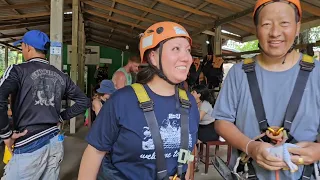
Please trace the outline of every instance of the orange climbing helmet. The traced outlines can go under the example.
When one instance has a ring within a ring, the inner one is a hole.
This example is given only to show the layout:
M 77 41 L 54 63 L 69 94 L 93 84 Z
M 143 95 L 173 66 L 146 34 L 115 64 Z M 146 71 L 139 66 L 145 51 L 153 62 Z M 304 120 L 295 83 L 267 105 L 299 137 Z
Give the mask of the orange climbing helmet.
M 174 22 L 170 22 L 166 21 L 168 22 L 160 22 L 156 23 L 151 26 L 141 35 L 139 48 L 140 52 L 141 62 L 146 62 L 145 52 L 149 49 L 151 49 L 155 47 L 161 42 L 168 39 L 176 37 L 184 37 L 188 39 L 190 43 L 190 47 L 192 44 L 192 40 L 185 28 L 178 24 Z
M 253 13 L 253 18 L 255 18 L 255 16 L 257 12 L 257 11 L 260 7 L 270 3 L 275 2 L 287 1 L 287 2 L 292 4 L 295 5 L 298 11 L 299 17 L 301 19 L 299 19 L 301 22 L 302 14 L 302 10 L 300 2 L 300 0 L 257 0 Z

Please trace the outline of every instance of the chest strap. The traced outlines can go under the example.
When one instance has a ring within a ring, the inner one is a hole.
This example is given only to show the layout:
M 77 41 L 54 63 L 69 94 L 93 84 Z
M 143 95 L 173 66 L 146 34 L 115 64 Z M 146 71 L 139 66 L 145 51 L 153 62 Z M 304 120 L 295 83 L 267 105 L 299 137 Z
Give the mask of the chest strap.
M 296 114 L 302 99 L 303 94 L 310 74 L 315 66 L 313 57 L 307 55 L 303 55 L 302 59 L 299 64 L 300 64 L 300 70 L 297 77 L 294 88 L 287 107 L 284 119 L 283 124 L 284 129 L 288 132 L 288 138 L 287 142 L 291 143 L 295 143 L 297 142 L 294 137 L 290 134 L 291 126 Z M 260 89 L 255 70 L 255 64 L 256 62 L 252 59 L 245 59 L 242 67 L 247 75 L 248 82 L 256 116 L 259 124 L 260 131 L 264 132 L 268 129 L 269 125 L 267 120 L 262 98 Z M 301 179 L 309 179 L 312 175 L 313 169 L 313 165 L 308 165 L 310 166 L 305 166 Z
M 150 98 L 143 85 L 136 83 L 131 85 L 138 99 L 140 108 L 143 110 L 145 118 L 149 128 L 154 143 L 156 156 L 157 178 L 159 180 L 167 180 L 169 179 L 167 170 L 166 165 L 165 154 L 162 140 L 157 119 L 154 112 L 154 102 Z M 189 143 L 189 110 L 191 106 L 190 102 L 187 95 L 185 91 L 181 89 L 178 89 L 179 98 L 180 102 L 180 106 L 181 120 L 180 118 L 181 126 L 181 135 L 180 146 L 181 146 L 178 159 L 178 175 L 182 175 L 182 171 L 183 164 L 187 164 L 189 161 L 193 161 L 194 158 L 191 153 L 188 149 Z

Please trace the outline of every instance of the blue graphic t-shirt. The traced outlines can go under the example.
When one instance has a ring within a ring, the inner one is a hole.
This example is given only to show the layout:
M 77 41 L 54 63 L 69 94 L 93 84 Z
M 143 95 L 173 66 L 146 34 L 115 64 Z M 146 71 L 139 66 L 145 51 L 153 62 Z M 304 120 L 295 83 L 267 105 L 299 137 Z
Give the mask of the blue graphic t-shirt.
M 117 91 L 104 105 L 98 115 L 86 139 L 90 145 L 101 151 L 107 151 L 111 152 L 111 160 L 113 165 L 129 179 L 135 180 L 138 179 L 151 180 L 156 179 L 156 158 L 154 146 L 150 131 L 146 121 L 142 110 L 139 106 L 138 100 L 131 86 L 127 86 Z M 173 176 L 176 172 L 178 155 L 179 154 L 181 129 L 180 122 L 181 115 L 178 108 L 176 109 L 176 96 L 160 96 L 152 92 L 148 86 L 145 86 L 146 91 L 154 103 L 154 111 L 158 122 L 159 128 L 164 145 L 165 155 L 167 163 L 168 174 Z M 197 140 L 197 133 L 199 121 L 199 114 L 194 97 L 189 92 L 188 95 L 192 105 L 189 114 L 189 149 L 192 151 Z M 104 163 L 111 163 L 107 161 L 105 157 Z M 187 167 L 186 165 L 183 170 L 186 171 Z

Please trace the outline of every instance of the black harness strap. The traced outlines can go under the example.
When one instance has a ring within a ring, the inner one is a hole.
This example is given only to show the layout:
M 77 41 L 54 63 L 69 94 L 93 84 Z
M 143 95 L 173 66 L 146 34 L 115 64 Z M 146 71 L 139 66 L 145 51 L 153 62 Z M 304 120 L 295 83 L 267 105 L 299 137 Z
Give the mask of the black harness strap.
M 300 61 L 300 70 L 295 83 L 294 89 L 289 101 L 287 109 L 285 115 L 284 124 L 284 128 L 289 132 L 291 128 L 292 123 L 297 112 L 303 96 L 304 90 L 308 81 L 309 76 L 314 67 L 314 64 L 309 63 L 305 62 L 303 61 L 304 60 Z
M 154 143 L 156 156 L 157 178 L 159 180 L 169 180 L 169 177 L 166 166 L 165 153 L 161 136 L 158 123 L 154 111 L 154 105 L 153 101 L 149 98 L 148 94 L 144 88 L 142 84 L 134 84 L 130 86 L 132 86 L 138 98 L 140 108 L 143 110 L 145 118 L 151 134 Z M 180 112 L 181 116 L 180 120 L 181 124 L 181 139 L 180 151 L 178 159 L 179 163 L 177 169 L 180 179 L 182 179 L 183 173 L 183 165 L 189 161 L 190 155 L 190 151 L 188 151 L 189 141 L 189 111 L 191 104 L 189 100 L 185 91 L 177 88 L 176 90 L 179 95 L 179 100 L 178 104 L 180 104 Z
M 178 158 L 183 161 L 185 162 L 179 162 L 179 164 L 177 170 L 178 176 L 179 174 L 180 178 L 183 172 L 183 165 L 187 163 L 188 162 L 189 150 L 188 152 L 189 142 L 189 110 L 191 106 L 191 102 L 184 99 L 179 96 L 180 104 L 180 112 L 181 116 L 180 120 L 181 126 L 181 135 L 180 140 L 181 138 L 181 144 L 180 153 Z M 176 91 L 178 91 L 178 92 L 175 93 L 181 95 L 177 87 Z
M 154 105 L 151 99 L 150 101 L 140 105 L 144 112 L 145 118 L 147 122 L 149 129 L 151 133 L 155 148 L 156 157 L 157 177 L 160 180 L 168 180 L 169 178 L 167 174 L 166 162 L 165 158 L 165 154 L 164 150 L 163 143 L 159 129 L 158 123 L 156 119 L 153 107 Z
M 255 113 L 259 124 L 260 130 L 261 132 L 267 130 L 267 129 L 269 126 L 267 120 L 265 111 L 262 98 L 261 93 L 255 71 L 255 63 L 253 60 L 252 62 L 248 62 L 248 64 L 243 63 L 243 70 L 246 72 L 248 80 L 250 90 L 254 107 L 256 113 Z
M 314 65 L 313 61 L 307 61 L 311 58 L 305 55 L 304 55 L 302 60 L 300 62 L 300 70 L 291 96 L 288 105 L 285 115 L 285 118 L 283 124 L 284 128 L 288 131 L 288 138 L 287 142 L 293 143 L 297 142 L 294 137 L 290 134 L 291 126 L 298 109 L 301 102 L 302 98 L 310 73 L 313 69 L 315 65 Z M 255 61 L 252 59 L 246 59 L 242 67 L 247 75 L 250 91 L 256 115 L 259 125 L 260 131 L 263 132 L 269 127 L 267 120 L 262 98 L 255 70 Z M 303 175 L 302 175 L 301 179 L 304 180 L 310 179 L 312 175 L 314 169 L 313 165 L 309 165 L 304 167 Z

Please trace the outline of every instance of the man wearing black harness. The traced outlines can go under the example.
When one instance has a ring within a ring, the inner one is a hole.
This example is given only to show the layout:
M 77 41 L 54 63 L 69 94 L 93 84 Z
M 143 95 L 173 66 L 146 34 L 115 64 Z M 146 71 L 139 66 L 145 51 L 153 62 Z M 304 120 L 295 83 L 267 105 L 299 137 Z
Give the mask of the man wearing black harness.
M 0 138 L 3 139 L 5 144 L 14 154 L 5 169 L 3 180 L 31 179 L 59 179 L 60 164 L 63 158 L 63 135 L 59 134 L 58 123 L 64 120 L 68 120 L 84 112 L 90 106 L 90 101 L 82 91 L 72 81 L 69 76 L 60 71 L 53 66 L 44 58 L 50 45 L 50 40 L 46 34 L 37 30 L 33 30 L 26 33 L 22 39 L 16 43 L 21 43 L 23 57 L 27 61 L 21 64 L 9 66 L 0 82 Z M 13 128 L 9 124 L 7 113 L 7 100 L 10 93 L 12 98 L 13 124 Z M 61 101 L 64 96 L 75 101 L 74 105 L 60 113 L 61 105 Z
M 314 61 L 311 57 L 301 54 L 294 50 L 296 39 L 299 33 L 302 13 L 300 0 L 285 0 L 281 1 L 263 0 L 257 0 L 253 15 L 261 54 L 251 59 L 247 59 L 242 63 L 237 64 L 230 70 L 221 90 L 212 115 L 216 119 L 215 126 L 217 131 L 233 148 L 230 166 L 233 172 L 238 174 L 245 173 L 244 179 L 266 179 L 270 180 L 287 179 L 314 179 L 318 168 L 315 164 L 320 160 L 320 143 L 315 143 L 320 127 L 319 101 L 320 87 L 319 62 Z M 276 147 L 283 146 L 285 142 L 290 145 L 296 144 L 297 148 L 288 148 L 289 153 L 280 157 L 274 156 L 269 150 Z M 240 154 L 239 150 L 251 157 L 248 162 L 237 161 Z M 299 166 L 298 172 L 291 172 L 286 170 L 290 165 L 290 161 Z M 260 141 L 255 141 L 260 134 L 262 134 Z M 280 139 L 274 138 L 281 134 Z

